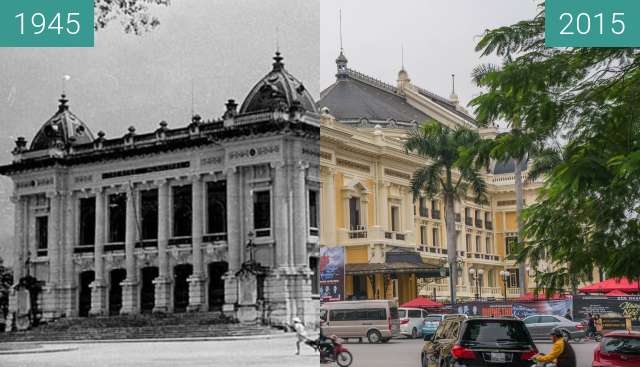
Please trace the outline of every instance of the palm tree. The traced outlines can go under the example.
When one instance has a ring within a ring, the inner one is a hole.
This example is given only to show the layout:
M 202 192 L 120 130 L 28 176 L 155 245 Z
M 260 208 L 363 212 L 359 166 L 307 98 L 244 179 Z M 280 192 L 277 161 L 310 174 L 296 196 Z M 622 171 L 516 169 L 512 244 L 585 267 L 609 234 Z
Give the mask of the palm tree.
M 472 192 L 480 202 L 486 201 L 486 184 L 480 170 L 471 160 L 461 159 L 461 154 L 466 147 L 480 144 L 481 138 L 478 133 L 466 128 L 451 129 L 436 122 L 427 122 L 410 132 L 405 145 L 406 153 L 414 153 L 427 159 L 431 162 L 415 172 L 411 180 L 411 188 L 415 201 L 423 192 L 430 198 L 441 196 L 445 205 L 445 222 L 447 242 L 447 253 L 450 266 L 450 290 L 452 306 L 456 302 L 457 265 L 457 254 L 454 203 Z

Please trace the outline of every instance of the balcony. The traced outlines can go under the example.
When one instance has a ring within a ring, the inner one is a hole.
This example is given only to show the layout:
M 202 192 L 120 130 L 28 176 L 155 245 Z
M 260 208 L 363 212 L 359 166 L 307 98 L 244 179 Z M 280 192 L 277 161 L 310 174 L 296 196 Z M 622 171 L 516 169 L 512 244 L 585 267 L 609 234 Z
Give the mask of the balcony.
M 485 221 L 485 228 L 488 230 L 493 230 L 493 225 L 491 221 Z
M 482 223 L 483 224 L 482 220 L 478 219 L 476 219 L 475 221 L 475 225 L 477 228 L 481 228 L 483 227 Z
M 349 240 L 350 239 L 366 239 L 368 236 L 368 230 L 365 228 L 361 229 L 354 229 L 350 230 L 347 232 Z
M 470 259 L 483 261 L 484 262 L 500 262 L 500 256 L 491 254 L 486 254 L 475 252 L 467 252 L 466 257 Z
M 447 249 L 443 249 L 443 248 L 426 245 L 421 245 L 419 246 L 418 247 L 419 251 L 424 252 L 428 254 L 446 256 L 447 252 Z
M 520 289 L 517 287 L 508 287 L 507 290 L 507 297 L 512 298 L 516 298 L 520 296 L 521 294 Z
M 153 239 L 146 239 L 148 240 L 144 240 L 136 242 L 135 247 L 136 248 L 157 248 L 158 246 L 157 240 Z
M 357 244 L 357 243 L 368 244 L 374 241 L 379 242 L 385 242 L 389 243 L 392 241 L 406 241 L 407 237 L 406 233 L 402 232 L 386 231 L 379 227 L 374 227 L 370 228 L 362 226 L 354 229 L 344 230 L 346 229 L 338 229 L 338 243 L 342 243 Z
M 435 219 L 439 219 L 441 218 L 441 214 L 439 210 L 432 210 L 432 218 Z
M 465 224 L 468 226 L 472 226 L 473 224 L 472 218 L 470 217 L 465 217 Z
M 94 245 L 92 244 L 88 244 L 90 245 L 82 245 L 74 247 L 74 253 L 83 253 L 94 252 Z
M 455 213 L 455 221 L 459 223 L 460 221 L 461 223 L 461 214 L 459 213 Z
M 203 242 L 205 243 L 222 242 L 227 241 L 227 233 L 222 232 L 224 233 L 220 233 L 208 234 L 203 236 Z
M 420 217 L 427 218 L 428 216 L 428 209 L 426 207 L 423 207 L 419 208 L 419 213 Z

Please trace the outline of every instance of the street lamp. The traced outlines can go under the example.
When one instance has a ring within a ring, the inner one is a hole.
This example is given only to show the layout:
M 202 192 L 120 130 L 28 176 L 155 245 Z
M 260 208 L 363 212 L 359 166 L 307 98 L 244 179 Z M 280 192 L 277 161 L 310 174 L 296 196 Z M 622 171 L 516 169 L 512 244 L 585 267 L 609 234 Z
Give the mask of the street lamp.
M 475 283 L 476 289 L 475 297 L 477 301 L 481 296 L 480 279 L 483 274 L 484 274 L 484 270 L 483 269 L 479 269 L 477 270 L 473 268 L 472 267 L 469 271 Z
M 455 265 L 457 270 L 456 274 L 461 274 L 462 270 L 462 267 L 464 263 L 463 258 L 456 256 L 455 260 L 451 263 L 447 260 L 444 265 L 449 271 L 449 276 L 450 280 L 449 284 L 450 288 L 450 293 L 451 305 L 454 306 L 455 302 L 455 290 L 457 279 L 453 279 L 453 268 Z
M 504 294 L 504 298 L 506 302 L 507 299 L 507 282 L 511 275 L 509 271 L 505 270 L 504 270 L 499 273 L 503 280 Z

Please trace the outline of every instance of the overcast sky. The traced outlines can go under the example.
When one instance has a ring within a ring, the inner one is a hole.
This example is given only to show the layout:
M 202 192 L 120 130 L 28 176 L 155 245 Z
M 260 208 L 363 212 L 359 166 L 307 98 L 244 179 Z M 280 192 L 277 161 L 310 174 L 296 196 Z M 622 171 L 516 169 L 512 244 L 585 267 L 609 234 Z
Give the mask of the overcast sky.
M 22 135 L 30 142 L 42 124 L 56 112 L 64 74 L 72 76 L 67 85 L 70 108 L 95 133 L 104 129 L 108 138 L 124 136 L 128 126 L 134 125 L 140 133 L 154 131 L 161 120 L 166 120 L 170 127 L 185 126 L 190 122 L 192 80 L 195 87 L 195 112 L 207 118 L 221 117 L 226 99 L 233 98 L 241 102 L 254 84 L 270 70 L 276 46 L 276 25 L 279 29 L 279 42 L 287 69 L 301 80 L 317 99 L 319 92 L 319 0 L 172 0 L 171 6 L 154 11 L 161 23 L 159 28 L 142 36 L 125 35 L 117 23 L 95 34 L 95 48 L 0 49 L 0 164 L 10 163 L 15 138 Z M 0 257 L 5 243 L 13 233 L 13 207 L 7 199 L 13 189 L 8 178 L 0 177 Z
M 463 105 L 480 92 L 471 84 L 470 75 L 475 65 L 496 59 L 480 60 L 474 50 L 479 37 L 485 29 L 512 24 L 520 20 L 532 18 L 537 12 L 535 0 L 448 0 L 444 1 L 428 0 L 321 0 L 321 48 L 320 52 L 321 88 L 326 88 L 335 81 L 335 60 L 339 51 L 338 10 L 342 9 L 343 44 L 349 67 L 395 85 L 402 62 L 402 45 L 404 45 L 404 64 L 413 83 L 447 98 L 451 91 L 451 74 L 456 74 L 456 91 Z

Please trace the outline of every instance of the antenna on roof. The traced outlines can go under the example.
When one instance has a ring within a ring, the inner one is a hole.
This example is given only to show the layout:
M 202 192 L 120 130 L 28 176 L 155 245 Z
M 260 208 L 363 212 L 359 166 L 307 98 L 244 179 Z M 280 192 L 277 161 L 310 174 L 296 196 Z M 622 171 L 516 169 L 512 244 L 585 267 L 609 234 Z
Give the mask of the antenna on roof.
M 66 74 L 62 76 L 62 94 L 65 95 L 66 93 L 66 81 L 69 81 L 71 77 L 69 77 L 71 76 Z
M 194 115 L 195 105 L 195 94 L 194 81 L 192 77 L 191 86 L 191 117 L 195 116 Z
M 401 45 L 401 66 L 402 70 L 406 69 L 404 67 L 404 47 L 402 42 Z
M 342 54 L 343 50 L 343 45 L 342 26 L 342 11 L 340 8 L 339 13 L 339 35 L 340 51 Z
M 452 80 L 452 95 L 455 94 L 455 74 L 451 74 Z
M 276 52 L 278 52 L 280 51 L 279 36 L 279 28 L 280 27 L 276 26 Z

